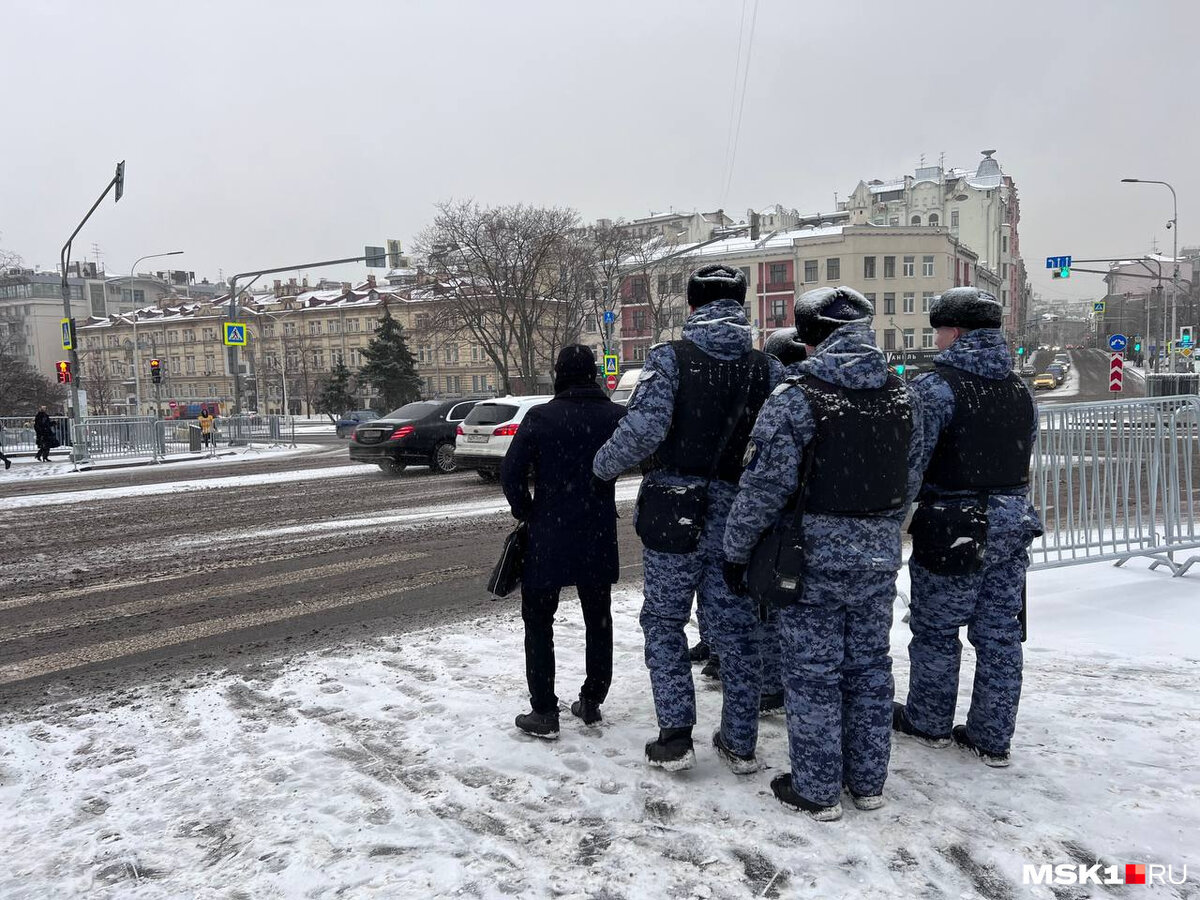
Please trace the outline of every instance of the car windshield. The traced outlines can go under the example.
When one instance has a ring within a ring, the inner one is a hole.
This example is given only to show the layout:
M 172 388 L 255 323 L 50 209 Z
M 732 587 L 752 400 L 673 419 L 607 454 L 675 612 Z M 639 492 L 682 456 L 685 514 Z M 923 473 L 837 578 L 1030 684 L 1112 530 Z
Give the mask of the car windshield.
M 414 420 L 422 418 L 438 409 L 441 403 L 432 401 L 420 401 L 407 404 L 389 413 L 386 417 L 388 419 L 407 419 Z
M 490 403 L 480 403 L 472 410 L 465 420 L 464 425 L 477 425 L 484 426 L 501 424 L 510 420 L 517 414 L 518 407 L 514 405 Z

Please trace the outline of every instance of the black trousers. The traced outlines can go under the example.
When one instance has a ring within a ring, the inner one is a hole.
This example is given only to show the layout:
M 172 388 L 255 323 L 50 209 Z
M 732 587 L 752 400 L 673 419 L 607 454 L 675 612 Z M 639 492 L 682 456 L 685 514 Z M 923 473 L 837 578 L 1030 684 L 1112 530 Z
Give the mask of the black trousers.
M 553 621 L 558 606 L 561 588 L 530 590 L 522 586 L 522 616 L 525 628 L 525 649 L 526 671 L 532 711 L 543 714 L 558 714 L 558 699 L 555 693 L 555 667 Z M 611 684 L 613 649 L 611 609 L 611 585 L 578 585 L 585 627 L 586 678 L 580 692 L 582 697 L 600 704 L 604 702 Z

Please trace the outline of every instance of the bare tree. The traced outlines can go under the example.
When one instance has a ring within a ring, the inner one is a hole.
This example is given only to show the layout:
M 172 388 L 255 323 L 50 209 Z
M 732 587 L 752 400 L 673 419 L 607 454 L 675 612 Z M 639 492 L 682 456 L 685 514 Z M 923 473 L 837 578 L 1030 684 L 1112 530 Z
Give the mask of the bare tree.
M 80 387 L 86 391 L 87 404 L 94 415 L 108 415 L 116 413 L 114 407 L 123 388 L 123 379 L 114 378 L 105 365 L 106 359 L 99 349 L 79 351 L 80 371 L 75 375 L 80 381 Z
M 438 320 L 434 328 L 471 336 L 495 366 L 503 393 L 510 393 L 517 379 L 524 390 L 532 389 L 549 370 L 561 343 L 578 337 L 582 322 L 586 291 L 584 276 L 590 281 L 590 268 L 582 262 L 586 254 L 576 212 L 565 208 L 516 205 L 487 208 L 468 201 L 440 203 L 434 223 L 419 236 L 417 246 L 436 268 L 439 283 L 431 289 L 438 299 L 429 306 Z
M 621 270 L 624 277 L 621 290 L 624 303 L 633 306 L 635 319 L 641 327 L 635 326 L 634 331 L 648 336 L 652 344 L 667 338 L 686 318 L 686 283 L 689 272 L 699 263 L 693 245 L 683 244 L 665 237 L 656 237 L 646 242 L 638 242 L 626 258 Z
M 0 328 L 0 415 L 33 415 L 42 404 L 52 409 L 60 407 L 65 400 L 67 392 L 64 387 L 51 381 L 37 372 L 17 351 L 24 342 L 16 333 Z

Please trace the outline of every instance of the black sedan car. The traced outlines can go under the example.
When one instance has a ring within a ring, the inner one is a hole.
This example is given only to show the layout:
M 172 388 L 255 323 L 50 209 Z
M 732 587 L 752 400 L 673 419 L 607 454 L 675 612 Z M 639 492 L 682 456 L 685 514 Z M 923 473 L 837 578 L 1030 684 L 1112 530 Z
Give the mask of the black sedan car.
M 377 464 L 386 473 L 399 474 L 409 465 L 429 466 L 434 473 L 450 473 L 456 470 L 454 455 L 457 428 L 478 401 L 458 399 L 421 401 L 410 403 L 381 418 L 359 425 L 351 437 L 349 455 L 351 461 Z

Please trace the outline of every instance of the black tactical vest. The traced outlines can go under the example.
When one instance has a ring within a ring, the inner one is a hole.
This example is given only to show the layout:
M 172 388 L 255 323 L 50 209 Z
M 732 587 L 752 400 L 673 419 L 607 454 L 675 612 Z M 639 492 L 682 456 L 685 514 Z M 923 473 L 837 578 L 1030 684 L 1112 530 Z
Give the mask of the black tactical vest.
M 926 484 L 945 491 L 969 491 L 994 492 L 1027 486 L 1032 446 L 1031 438 L 1036 416 L 1032 398 L 1017 375 L 1010 373 L 1002 380 L 989 379 L 949 366 L 939 364 L 934 369 L 946 382 L 954 394 L 955 410 L 951 421 L 942 432 L 924 476 Z
M 863 516 L 891 512 L 903 507 L 908 478 L 908 456 L 914 424 L 913 407 L 903 381 L 892 374 L 882 388 L 855 390 L 847 389 L 808 375 L 801 375 L 794 381 L 806 395 L 816 423 L 816 434 L 807 452 L 814 454 L 806 487 L 805 511 L 844 516 Z
M 709 355 L 688 340 L 673 341 L 679 376 L 671 427 L 654 455 L 657 466 L 685 475 L 707 478 L 711 472 L 720 439 L 749 380 L 749 391 L 745 408 L 717 463 L 715 479 L 735 483 L 741 476 L 744 451 L 754 422 L 771 389 L 769 360 L 762 352 L 753 349 L 737 360 L 721 360 Z

